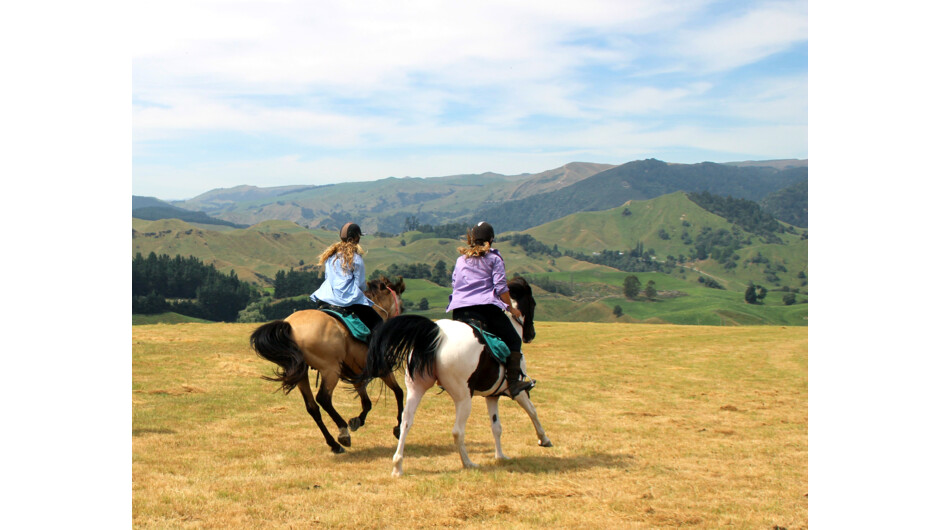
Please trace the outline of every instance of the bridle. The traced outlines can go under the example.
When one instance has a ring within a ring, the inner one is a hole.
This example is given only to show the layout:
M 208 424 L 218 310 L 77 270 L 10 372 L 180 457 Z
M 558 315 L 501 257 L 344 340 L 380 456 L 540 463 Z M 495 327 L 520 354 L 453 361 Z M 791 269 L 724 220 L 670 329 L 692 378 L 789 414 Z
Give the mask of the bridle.
M 390 287 L 386 285 L 386 289 L 391 293 L 395 302 L 395 314 L 391 314 L 383 308 L 377 304 L 374 305 L 374 307 L 384 312 L 386 316 L 386 320 L 393 317 L 401 315 L 400 299 L 395 291 Z

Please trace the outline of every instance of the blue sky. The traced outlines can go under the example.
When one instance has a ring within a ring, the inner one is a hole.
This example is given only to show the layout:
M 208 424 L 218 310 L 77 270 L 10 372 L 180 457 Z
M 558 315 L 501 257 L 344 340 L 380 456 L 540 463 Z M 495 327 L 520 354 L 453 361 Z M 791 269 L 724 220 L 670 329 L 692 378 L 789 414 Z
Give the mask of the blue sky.
M 243 185 L 269 186 L 373 180 L 393 176 L 427 177 L 490 171 L 506 174 L 543 171 L 574 161 L 617 164 L 650 157 L 681 163 L 808 157 L 808 2 L 804 1 L 588 0 L 576 2 L 278 2 L 184 0 L 138 5 L 132 40 L 133 194 L 183 200 L 215 188 Z

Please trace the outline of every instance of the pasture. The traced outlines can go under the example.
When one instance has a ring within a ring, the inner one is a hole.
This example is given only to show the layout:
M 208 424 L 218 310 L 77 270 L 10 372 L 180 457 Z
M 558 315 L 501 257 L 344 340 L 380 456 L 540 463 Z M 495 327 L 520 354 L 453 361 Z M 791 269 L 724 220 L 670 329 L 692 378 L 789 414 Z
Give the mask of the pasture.
M 403 478 L 391 478 L 396 403 L 390 392 L 380 393 L 381 383 L 370 384 L 374 405 L 365 426 L 352 434 L 352 447 L 344 454 L 332 455 L 296 391 L 286 396 L 275 391 L 279 385 L 260 379 L 274 368 L 249 350 L 248 337 L 257 324 L 162 324 L 133 326 L 133 525 L 140 528 L 437 527 L 696 527 L 801 528 L 808 527 L 808 329 L 804 327 L 736 327 L 536 322 L 537 338 L 523 348 L 531 375 L 539 381 L 531 396 L 554 448 L 541 448 L 525 411 L 508 399 L 500 399 L 503 450 L 513 460 L 497 464 L 484 400 L 476 397 L 467 429 L 467 449 L 480 470 L 464 470 L 452 443 L 453 403 L 447 395 L 429 392 L 421 403 L 406 447 Z M 348 385 L 339 386 L 333 402 L 345 419 L 359 412 L 358 401 Z

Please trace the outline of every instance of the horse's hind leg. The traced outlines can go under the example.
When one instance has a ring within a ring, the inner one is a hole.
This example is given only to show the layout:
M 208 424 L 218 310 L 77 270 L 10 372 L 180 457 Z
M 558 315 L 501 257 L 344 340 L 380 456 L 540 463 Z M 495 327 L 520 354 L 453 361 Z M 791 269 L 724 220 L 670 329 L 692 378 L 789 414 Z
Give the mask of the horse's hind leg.
M 406 376 L 406 381 L 407 395 L 405 399 L 404 412 L 398 444 L 396 451 L 393 457 L 393 469 L 391 473 L 393 477 L 401 477 L 403 470 L 403 465 L 404 449 L 407 435 L 413 424 L 416 410 L 423 396 L 434 384 L 434 380 L 423 379 L 417 382 Z
M 491 424 L 491 429 L 494 437 L 495 447 L 495 458 L 498 460 L 509 460 L 503 453 L 501 447 L 501 437 L 502 429 L 498 411 L 498 396 L 487 396 L 486 400 L 489 417 Z
M 351 446 L 351 439 L 347 422 L 342 417 L 336 410 L 332 403 L 332 394 L 338 382 L 338 376 L 335 374 L 329 374 L 321 373 L 322 378 L 321 383 L 316 396 L 316 401 L 338 426 L 340 433 L 338 439 L 339 443 L 347 447 Z
M 480 467 L 470 460 L 465 445 L 465 434 L 467 421 L 472 409 L 471 395 L 468 388 L 464 388 L 453 393 L 449 392 L 455 403 L 455 422 L 452 434 L 464 468 L 475 468 Z
M 526 412 L 529 416 L 535 428 L 539 441 L 539 445 L 543 447 L 552 447 L 552 443 L 547 436 L 539 421 L 536 410 L 529 397 L 528 392 L 520 392 L 514 399 Z
M 338 454 L 346 451 L 336 441 L 329 432 L 322 419 L 319 407 L 315 399 L 310 385 L 309 378 L 305 376 L 297 386 L 300 391 L 304 401 L 306 409 L 313 418 L 324 437 L 332 452 Z
M 367 392 L 366 387 L 368 385 L 362 384 L 354 386 L 360 398 L 362 408 L 361 413 L 357 416 L 350 418 L 348 422 L 350 430 L 354 432 L 364 425 L 367 416 L 372 407 L 372 404 Z
M 404 392 L 393 375 L 382 378 L 385 383 L 393 392 L 395 396 L 397 405 L 397 425 L 393 429 L 393 433 L 396 438 L 400 438 L 403 410 Z

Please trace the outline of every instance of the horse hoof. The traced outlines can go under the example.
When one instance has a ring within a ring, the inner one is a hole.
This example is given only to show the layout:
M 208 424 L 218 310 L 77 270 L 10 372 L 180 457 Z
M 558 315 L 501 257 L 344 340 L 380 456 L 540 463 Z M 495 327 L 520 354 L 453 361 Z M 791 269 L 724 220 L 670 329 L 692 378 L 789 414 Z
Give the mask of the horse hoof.
M 540 441 L 539 444 L 539 446 L 549 448 L 554 446 L 550 440 L 546 440 L 545 442 Z
M 351 445 L 351 437 L 347 435 L 346 436 L 342 436 L 338 437 L 338 442 L 341 444 L 346 447 L 350 447 Z
M 349 429 L 354 432 L 358 430 L 363 424 L 363 423 L 358 416 L 352 418 L 348 421 Z
M 397 426 L 393 428 L 393 434 L 396 439 L 399 439 L 400 437 L 400 428 L 401 427 Z
M 342 448 L 344 447 L 338 446 L 333 446 L 335 447 L 331 447 L 331 451 L 335 454 L 340 454 L 345 453 L 345 449 Z

